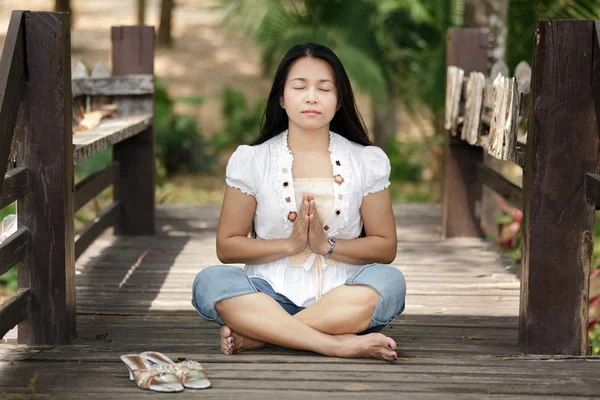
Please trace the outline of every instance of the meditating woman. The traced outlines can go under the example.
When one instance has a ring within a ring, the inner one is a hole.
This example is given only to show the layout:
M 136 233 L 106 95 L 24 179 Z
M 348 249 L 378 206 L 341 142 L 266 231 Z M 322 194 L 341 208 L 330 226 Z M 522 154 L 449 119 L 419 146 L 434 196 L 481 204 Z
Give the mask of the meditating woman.
M 221 348 L 224 354 L 232 354 L 270 344 L 344 358 L 371 357 L 386 360 L 397 360 L 395 341 L 379 332 L 404 310 L 406 287 L 404 276 L 397 268 L 387 265 L 395 259 L 397 246 L 396 229 L 389 190 L 390 161 L 384 152 L 370 143 L 365 125 L 358 112 L 348 77 L 338 57 L 327 47 L 310 43 L 295 46 L 286 53 L 276 72 L 270 93 L 260 134 L 253 144 L 239 146 L 230 158 L 226 170 L 226 187 L 217 234 L 217 255 L 223 264 L 245 264 L 244 268 L 225 265 L 211 266 L 199 272 L 193 283 L 192 303 L 203 319 L 221 324 Z

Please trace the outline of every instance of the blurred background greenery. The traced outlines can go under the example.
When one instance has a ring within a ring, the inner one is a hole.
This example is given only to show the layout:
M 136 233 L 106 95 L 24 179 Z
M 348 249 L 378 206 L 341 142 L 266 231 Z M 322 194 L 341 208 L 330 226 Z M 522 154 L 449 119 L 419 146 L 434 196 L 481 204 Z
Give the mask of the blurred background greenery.
M 442 171 L 443 121 L 445 90 L 445 49 L 447 29 L 451 27 L 488 27 L 491 32 L 490 64 L 504 59 L 511 73 L 521 59 L 531 63 L 536 20 L 541 19 L 600 19 L 600 0 L 216 0 L 54 0 L 4 0 L 0 5 L 0 45 L 3 41 L 11 9 L 70 10 L 72 14 L 72 61 L 81 60 L 90 68 L 97 62 L 110 63 L 110 25 L 144 23 L 157 26 L 157 46 L 155 59 L 156 89 L 156 117 L 157 203 L 220 203 L 224 187 L 224 169 L 228 158 L 237 145 L 251 141 L 258 133 L 272 75 L 285 51 L 294 44 L 311 41 L 327 45 L 341 58 L 357 93 L 357 102 L 374 142 L 386 150 L 392 165 L 392 195 L 395 202 L 439 202 L 441 197 L 440 176 Z M 82 229 L 113 197 L 108 189 L 76 214 L 75 229 Z M 488 235 L 518 263 L 520 259 L 520 231 L 518 226 L 511 236 L 502 238 L 495 233 Z M 106 151 L 78 166 L 76 180 L 110 163 L 111 153 Z M 0 277 L 0 293 L 16 289 L 15 269 Z M 521 223 L 506 211 L 498 221 L 498 228 Z M 596 353 L 600 351 L 600 327 L 591 332 Z M 594 268 L 599 266 L 600 246 L 596 240 Z M 15 212 L 15 205 L 0 211 L 0 218 Z M 519 177 L 520 170 L 505 170 Z

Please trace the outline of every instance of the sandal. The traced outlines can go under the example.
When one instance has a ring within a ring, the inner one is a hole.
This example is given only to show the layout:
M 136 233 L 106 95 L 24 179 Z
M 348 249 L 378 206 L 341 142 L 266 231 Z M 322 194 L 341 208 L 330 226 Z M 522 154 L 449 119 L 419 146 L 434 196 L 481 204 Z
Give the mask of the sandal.
M 184 390 L 177 375 L 165 365 L 151 365 L 144 358 L 137 354 L 128 354 L 120 357 L 123 362 L 127 365 L 130 373 L 130 380 L 134 380 L 138 387 L 145 390 L 150 390 L 160 392 L 179 392 Z
M 176 363 L 168 357 L 161 353 L 160 352 L 143 352 L 139 355 L 148 360 L 152 365 L 163 366 L 173 370 L 175 374 L 179 377 L 181 383 L 184 387 L 192 389 L 204 389 L 210 387 L 211 383 L 208 379 L 208 375 L 200 363 L 192 360 L 188 360 Z

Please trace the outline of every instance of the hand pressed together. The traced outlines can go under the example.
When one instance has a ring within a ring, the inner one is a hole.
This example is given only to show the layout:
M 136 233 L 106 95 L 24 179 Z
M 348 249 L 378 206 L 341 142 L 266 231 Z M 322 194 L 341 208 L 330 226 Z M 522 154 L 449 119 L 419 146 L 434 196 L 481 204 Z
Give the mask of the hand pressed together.
M 298 214 L 294 222 L 293 232 L 289 238 L 293 254 L 301 253 L 308 245 L 311 250 L 318 254 L 326 254 L 329 249 L 329 244 L 323 230 L 322 223 L 318 215 L 315 201 L 313 196 L 309 194 L 304 194 L 299 209 Z

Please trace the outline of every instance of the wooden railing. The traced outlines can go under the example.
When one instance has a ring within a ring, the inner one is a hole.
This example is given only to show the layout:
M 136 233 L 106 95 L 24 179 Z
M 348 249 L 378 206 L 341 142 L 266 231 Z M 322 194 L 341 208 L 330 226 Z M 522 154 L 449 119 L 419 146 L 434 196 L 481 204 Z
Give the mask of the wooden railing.
M 528 77 L 527 68 L 516 71 L 517 79 L 489 72 L 487 31 L 477 29 L 451 29 L 448 34 L 447 60 L 448 74 L 446 97 L 446 127 L 449 132 L 445 153 L 443 232 L 445 237 L 482 236 L 479 211 L 482 185 L 489 187 L 517 207 L 523 210 L 520 314 L 519 319 L 519 344 L 526 353 L 584 355 L 589 354 L 587 329 L 590 267 L 593 253 L 595 208 L 600 204 L 599 134 L 600 118 L 600 23 L 592 21 L 555 21 L 538 21 L 535 39 L 533 70 Z M 482 163 L 484 151 L 497 158 L 523 166 L 523 187 L 512 184 L 500 174 Z M 520 143 L 518 136 L 521 116 L 527 119 L 526 143 Z
M 70 34 L 68 13 L 15 11 L 12 15 L 0 62 L 0 191 L 0 210 L 17 200 L 18 231 L 0 244 L 0 276 L 18 263 L 19 291 L 0 306 L 0 337 L 18 324 L 18 342 L 29 344 L 66 344 L 72 340 L 76 331 L 75 259 L 107 228 L 114 226 L 116 235 L 154 234 L 154 168 L 153 99 L 154 87 L 153 68 L 154 28 L 145 26 L 112 27 L 112 58 L 113 72 L 101 77 L 79 73 L 71 80 Z M 93 109 L 107 102 L 117 106 L 114 116 L 103 120 L 94 128 L 73 134 L 73 105 L 91 104 Z M 114 201 L 78 233 L 74 232 L 74 213 L 110 185 L 114 188 Z M 112 148 L 114 162 L 104 170 L 91 175 L 75 184 L 74 166 L 108 148 Z

